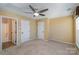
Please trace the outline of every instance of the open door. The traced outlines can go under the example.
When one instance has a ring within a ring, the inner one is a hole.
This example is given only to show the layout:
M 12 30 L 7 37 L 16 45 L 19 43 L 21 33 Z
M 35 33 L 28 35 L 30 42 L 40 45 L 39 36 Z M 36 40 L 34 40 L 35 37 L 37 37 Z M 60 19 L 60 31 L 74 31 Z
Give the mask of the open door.
M 44 39 L 44 38 L 45 34 L 44 36 L 45 27 L 45 23 L 43 21 L 39 21 L 38 24 L 38 39 Z

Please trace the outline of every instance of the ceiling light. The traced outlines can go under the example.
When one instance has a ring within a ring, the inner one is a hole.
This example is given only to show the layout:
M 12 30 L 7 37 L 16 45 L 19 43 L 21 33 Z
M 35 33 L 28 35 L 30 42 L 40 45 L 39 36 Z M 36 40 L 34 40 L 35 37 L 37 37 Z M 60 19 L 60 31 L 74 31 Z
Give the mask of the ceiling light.
M 34 16 L 38 16 L 40 14 L 38 13 L 34 13 Z

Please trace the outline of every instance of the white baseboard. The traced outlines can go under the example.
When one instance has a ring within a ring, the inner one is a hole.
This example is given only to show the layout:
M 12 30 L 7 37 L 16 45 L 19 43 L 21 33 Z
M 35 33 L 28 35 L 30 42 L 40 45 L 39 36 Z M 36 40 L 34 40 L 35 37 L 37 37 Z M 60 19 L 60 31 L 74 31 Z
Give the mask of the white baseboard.
M 73 43 L 66 42 L 58 40 L 57 40 L 49 39 L 51 40 L 63 43 L 67 44 L 76 45 Z

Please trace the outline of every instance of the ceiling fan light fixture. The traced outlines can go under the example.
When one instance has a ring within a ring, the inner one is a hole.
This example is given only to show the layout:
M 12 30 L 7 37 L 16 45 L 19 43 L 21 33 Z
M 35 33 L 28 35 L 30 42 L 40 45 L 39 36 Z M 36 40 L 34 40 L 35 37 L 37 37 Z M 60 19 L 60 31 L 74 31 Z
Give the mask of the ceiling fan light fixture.
M 44 9 L 39 11 L 36 10 L 39 10 L 33 7 L 31 6 L 33 5 L 29 5 L 30 9 L 34 12 L 33 13 L 27 12 L 25 13 L 33 14 L 33 17 L 41 16 L 45 16 L 46 15 L 41 13 L 48 11 L 48 9 Z
M 40 14 L 38 13 L 34 13 L 34 16 L 38 16 Z

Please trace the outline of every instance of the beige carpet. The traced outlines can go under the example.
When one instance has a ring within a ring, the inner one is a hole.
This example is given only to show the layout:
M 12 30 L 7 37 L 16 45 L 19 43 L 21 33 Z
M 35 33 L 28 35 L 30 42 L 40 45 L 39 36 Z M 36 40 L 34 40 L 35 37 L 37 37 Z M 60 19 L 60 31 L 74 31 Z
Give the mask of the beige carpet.
M 11 47 L 7 49 L 0 52 L 1 55 L 76 55 L 77 54 L 77 50 L 73 45 L 67 44 L 62 43 L 50 40 L 49 41 L 39 40 L 32 40 L 27 42 L 26 42 L 22 44 L 20 45 L 22 46 L 16 47 Z

